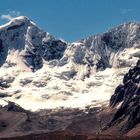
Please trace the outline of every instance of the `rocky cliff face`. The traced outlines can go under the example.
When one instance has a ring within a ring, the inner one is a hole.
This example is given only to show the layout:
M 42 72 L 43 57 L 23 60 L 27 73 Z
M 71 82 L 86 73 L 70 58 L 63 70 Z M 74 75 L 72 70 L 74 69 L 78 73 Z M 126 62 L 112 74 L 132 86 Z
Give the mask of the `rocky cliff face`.
M 84 39 L 76 43 L 72 43 L 69 49 L 69 50 L 73 51 L 73 60 L 76 64 L 80 64 L 87 65 L 92 68 L 94 67 L 97 70 L 103 70 L 107 68 L 114 67 L 123 67 L 132 66 L 132 64 L 136 58 L 133 57 L 137 57 L 140 55 L 139 52 L 136 51 L 140 44 L 139 45 L 140 39 L 140 25 L 136 23 L 128 23 L 119 26 L 113 29 L 108 31 L 108 32 L 101 35 L 98 35 L 92 36 L 86 39 Z M 134 47 L 136 52 L 130 52 L 130 50 Z
M 131 68 L 125 76 L 124 76 L 123 80 L 123 84 L 118 86 L 115 91 L 115 92 L 112 96 L 110 100 L 110 105 L 111 107 L 115 107 L 118 106 L 118 109 L 113 118 L 109 124 L 109 127 L 116 125 L 116 126 L 119 125 L 121 130 L 125 132 L 127 132 L 137 126 L 140 122 L 140 89 L 139 85 L 140 79 L 140 60 L 139 60 L 134 68 Z

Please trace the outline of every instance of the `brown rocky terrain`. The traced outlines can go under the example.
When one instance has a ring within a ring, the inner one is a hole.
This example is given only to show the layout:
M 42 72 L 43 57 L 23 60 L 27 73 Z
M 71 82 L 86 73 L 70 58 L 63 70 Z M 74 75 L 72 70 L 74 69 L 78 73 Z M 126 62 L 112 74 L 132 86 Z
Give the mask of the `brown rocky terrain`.
M 74 109 L 56 110 L 58 111 L 50 110 L 42 110 L 39 112 L 35 112 L 33 113 L 25 110 L 19 106 L 11 102 L 9 102 L 9 104 L 3 108 L 3 106 L 0 110 L 0 140 L 95 140 L 99 139 L 104 140 L 120 140 L 139 139 L 139 133 L 140 127 L 138 126 L 130 130 L 129 132 L 125 133 L 119 129 L 117 125 L 116 125 L 104 130 L 104 129 L 108 123 L 113 117 L 115 113 L 116 115 L 117 110 L 113 108 L 88 108 L 85 110 Z
M 66 132 L 61 131 L 61 132 L 56 131 L 56 132 L 45 133 L 41 134 L 33 134 L 21 136 L 15 137 L 5 138 L 1 138 L 1 140 L 129 140 L 129 138 L 127 137 L 114 136 L 106 135 L 93 135 L 89 134 L 75 133 L 70 132 L 66 131 Z

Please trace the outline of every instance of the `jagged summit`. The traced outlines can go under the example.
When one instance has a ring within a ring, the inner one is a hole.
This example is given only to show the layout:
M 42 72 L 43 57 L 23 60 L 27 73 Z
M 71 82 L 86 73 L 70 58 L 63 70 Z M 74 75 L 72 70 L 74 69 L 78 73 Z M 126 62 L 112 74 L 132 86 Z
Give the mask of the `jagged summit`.
M 121 25 L 100 35 L 95 35 L 79 41 L 71 43 L 68 43 L 62 40 L 56 38 L 41 29 L 27 17 L 20 16 L 14 19 L 8 23 L 0 27 L 0 85 L 1 91 L 5 96 L 3 97 L 18 104 L 27 109 L 36 110 L 42 108 L 71 107 L 84 107 L 88 105 L 97 105 L 97 101 L 100 106 L 102 101 L 107 102 L 115 89 L 116 85 L 120 84 L 123 76 L 129 68 L 135 65 L 140 56 L 140 25 L 137 23 L 129 23 Z
M 13 18 L 10 22 L 22 22 L 26 23 L 31 22 L 33 23 L 33 22 L 29 17 L 25 16 L 21 16 Z M 36 23 L 34 23 L 34 24 L 35 24 Z
M 16 29 L 17 28 L 26 25 L 24 26 L 29 26 L 30 24 L 34 24 L 34 25 L 36 24 L 32 22 L 28 17 L 24 16 L 21 16 L 17 17 L 12 19 L 12 20 L 5 24 L 1 26 L 0 25 L 0 30 L 5 30 Z
M 5 62 L 2 60 L 10 61 L 14 61 L 12 60 L 11 59 L 11 54 L 13 57 L 13 53 L 15 54 L 18 59 L 18 62 L 17 62 L 13 62 L 17 64 L 22 62 L 23 61 L 25 63 L 21 63 L 34 70 L 34 69 L 38 69 L 42 67 L 43 65 L 43 59 L 45 60 L 49 59 L 53 59 L 56 57 L 54 52 L 52 58 L 52 54 L 49 50 L 48 52 L 49 49 L 52 45 L 52 43 L 55 43 L 55 50 L 57 47 L 61 48 L 61 53 L 63 53 L 64 48 L 65 50 L 66 43 L 62 42 L 61 40 L 57 40 L 52 36 L 48 33 L 43 31 L 34 24 L 29 18 L 22 16 L 14 19 L 5 25 L 0 27 L 0 32 L 1 52 L 1 65 Z M 60 50 L 58 50 L 59 56 L 57 57 L 59 58 L 61 57 Z M 53 50 L 54 49 L 50 50 L 53 51 Z M 21 62 L 19 62 L 20 61 L 21 59 Z

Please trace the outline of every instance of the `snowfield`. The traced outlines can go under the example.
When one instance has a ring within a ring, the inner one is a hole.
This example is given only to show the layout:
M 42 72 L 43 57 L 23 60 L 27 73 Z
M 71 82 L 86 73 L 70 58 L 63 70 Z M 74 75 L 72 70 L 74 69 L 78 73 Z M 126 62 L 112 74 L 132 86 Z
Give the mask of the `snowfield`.
M 26 109 L 34 111 L 41 109 L 71 108 L 84 108 L 88 106 L 101 106 L 108 105 L 108 101 L 113 93 L 117 85 L 122 84 L 123 77 L 130 67 L 134 66 L 139 58 L 140 54 L 140 24 L 136 23 L 129 23 L 121 25 L 101 35 L 94 36 L 72 43 L 68 43 L 62 40 L 59 40 L 38 28 L 36 24 L 31 21 L 26 17 L 19 17 L 14 19 L 10 22 L 0 27 L 0 98 L 1 96 L 0 102 L 1 106 L 6 104 L 5 100 L 9 100 L 14 102 Z
M 76 79 L 78 80 L 73 79 L 67 80 L 62 78 L 61 73 L 64 71 L 57 67 L 53 68 L 49 68 L 47 65 L 43 65 L 45 66 L 40 70 L 34 73 L 30 72 L 20 72 L 19 73 L 14 81 L 8 89 L 1 90 L 1 92 L 13 96 L 7 97 L 5 99 L 16 102 L 16 103 L 21 105 L 23 108 L 32 110 L 34 111 L 40 109 L 49 108 L 53 109 L 54 108 L 66 107 L 67 108 L 83 108 L 89 105 L 92 106 L 100 106 L 105 103 L 108 103 L 108 101 L 114 90 L 118 84 L 122 82 L 122 77 L 127 70 L 127 68 L 113 69 L 115 68 L 109 69 L 107 69 L 102 72 L 98 72 L 89 78 L 87 78 L 84 80 Z M 19 72 L 14 72 L 13 72 L 10 74 L 14 73 L 15 74 Z M 8 70 L 11 71 L 13 70 Z

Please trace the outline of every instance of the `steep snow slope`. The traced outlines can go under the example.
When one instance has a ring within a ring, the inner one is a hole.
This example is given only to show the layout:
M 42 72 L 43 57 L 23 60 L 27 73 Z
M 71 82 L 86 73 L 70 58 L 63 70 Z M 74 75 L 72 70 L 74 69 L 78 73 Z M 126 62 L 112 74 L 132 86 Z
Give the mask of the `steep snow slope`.
M 140 55 L 140 24 L 136 23 L 129 23 L 121 25 L 101 35 L 94 36 L 72 43 L 67 43 L 54 37 L 38 28 L 35 24 L 26 17 L 18 17 L 5 25 L 0 27 L 0 66 L 0 85 L 1 89 L 0 92 L 3 99 L 13 101 L 19 104 L 24 108 L 34 110 L 45 108 L 70 107 L 78 107 L 83 108 L 88 105 L 93 106 L 100 106 L 105 103 L 107 104 L 116 86 L 122 82 L 123 75 L 127 72 L 130 67 L 135 65 Z M 1 104 L 4 104 L 2 99 Z

